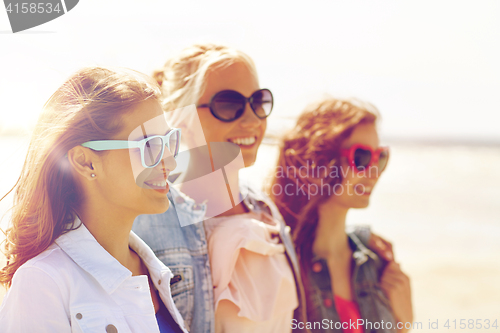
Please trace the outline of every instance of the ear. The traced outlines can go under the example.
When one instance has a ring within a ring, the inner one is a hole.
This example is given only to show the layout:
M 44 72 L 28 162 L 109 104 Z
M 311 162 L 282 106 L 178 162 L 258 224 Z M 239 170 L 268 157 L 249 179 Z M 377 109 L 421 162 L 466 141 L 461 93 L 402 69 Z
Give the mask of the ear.
M 100 157 L 90 149 L 82 146 L 76 146 L 69 150 L 67 155 L 69 163 L 74 171 L 78 174 L 84 178 L 88 180 L 96 180 L 98 173 L 96 167 L 101 164 Z

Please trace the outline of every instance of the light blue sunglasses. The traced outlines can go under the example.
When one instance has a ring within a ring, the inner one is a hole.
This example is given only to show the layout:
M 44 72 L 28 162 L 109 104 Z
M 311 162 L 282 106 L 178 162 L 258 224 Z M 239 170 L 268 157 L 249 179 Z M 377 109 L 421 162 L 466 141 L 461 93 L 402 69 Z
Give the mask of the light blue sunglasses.
M 138 141 L 114 140 L 89 141 L 82 144 L 82 146 L 97 151 L 111 150 L 124 149 L 139 148 L 141 153 L 141 161 L 144 168 L 153 168 L 159 164 L 163 156 L 165 146 L 166 146 L 174 158 L 177 157 L 179 150 L 181 133 L 181 129 L 175 128 L 170 130 L 167 134 L 163 136 L 159 135 L 151 136 Z

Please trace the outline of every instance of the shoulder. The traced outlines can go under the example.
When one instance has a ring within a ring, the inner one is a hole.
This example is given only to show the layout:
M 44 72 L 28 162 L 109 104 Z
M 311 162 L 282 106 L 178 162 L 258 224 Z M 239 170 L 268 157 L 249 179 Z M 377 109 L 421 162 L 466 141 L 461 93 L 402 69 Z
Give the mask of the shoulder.
M 59 280 L 61 277 L 61 267 L 69 268 L 76 265 L 71 259 L 57 244 L 53 243 L 44 251 L 35 257 L 29 260 L 21 266 L 15 273 L 14 278 L 18 281 L 24 281 L 25 278 L 29 278 L 30 283 L 36 283 L 36 281 L 32 281 L 31 274 L 41 275 L 45 275 L 55 280 Z
M 379 277 L 387 263 L 387 262 L 370 249 L 368 245 L 371 234 L 370 227 L 368 226 L 357 226 L 347 233 L 351 241 L 354 245 L 353 251 L 353 256 L 355 260 L 359 262 L 359 264 L 366 268 L 370 267 L 376 271 Z
M 71 259 L 58 245 L 54 243 L 50 246 L 45 251 L 21 265 L 14 275 L 10 292 L 14 293 L 19 291 L 26 295 L 27 293 L 22 291 L 28 288 L 35 288 L 37 293 L 43 292 L 49 289 L 51 293 L 55 292 L 58 293 L 65 289 L 64 286 L 67 279 L 72 279 L 67 275 L 71 275 L 72 267 L 77 271 L 78 267 Z
M 224 217 L 217 217 L 206 220 L 204 224 L 208 239 L 212 241 L 215 238 L 221 238 L 218 240 L 222 240 L 226 239 L 226 242 L 230 242 L 239 239 L 244 239 L 253 238 L 257 234 L 261 235 L 273 232 L 277 232 L 279 230 L 273 220 L 269 215 L 252 212 L 249 213 L 241 214 Z
M 0 311 L 0 320 L 4 324 L 11 328 L 32 327 L 22 319 L 29 313 L 33 322 L 44 323 L 55 318 L 60 319 L 57 327 L 68 325 L 69 310 L 68 312 L 69 295 L 66 287 L 64 275 L 67 270 L 60 267 L 71 267 L 71 260 L 55 243 L 46 250 L 37 256 L 28 261 L 17 270 L 13 277 L 12 284 L 3 301 Z
M 252 210 L 259 212 L 264 212 L 270 214 L 274 218 L 283 223 L 283 219 L 276 205 L 267 194 L 251 185 L 247 182 L 241 181 L 240 186 L 240 191 L 243 197 L 243 200 L 248 207 Z
M 371 236 L 371 229 L 369 225 L 353 225 L 355 226 L 350 226 L 346 228 L 346 232 L 351 238 L 351 239 L 355 237 L 357 239 L 366 247 L 370 246 L 369 245 L 369 241 Z

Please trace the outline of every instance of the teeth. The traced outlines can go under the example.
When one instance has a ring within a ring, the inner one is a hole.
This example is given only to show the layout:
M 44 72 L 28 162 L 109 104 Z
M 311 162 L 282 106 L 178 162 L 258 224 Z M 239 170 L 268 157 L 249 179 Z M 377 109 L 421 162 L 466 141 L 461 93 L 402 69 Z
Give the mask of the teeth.
M 147 184 L 155 187 L 166 187 L 166 181 L 158 181 L 154 182 L 147 182 Z
M 229 139 L 229 141 L 238 145 L 251 145 L 256 142 L 256 137 L 255 136 L 251 137 L 239 138 Z

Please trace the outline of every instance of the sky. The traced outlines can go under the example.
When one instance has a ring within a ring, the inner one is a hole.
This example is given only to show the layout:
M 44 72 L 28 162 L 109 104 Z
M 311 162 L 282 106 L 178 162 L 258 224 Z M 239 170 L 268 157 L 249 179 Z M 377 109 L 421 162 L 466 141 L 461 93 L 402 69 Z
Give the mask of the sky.
M 129 67 L 149 74 L 164 63 L 169 56 L 196 42 L 219 42 L 238 48 L 251 56 L 256 64 L 261 86 L 272 89 L 275 99 L 275 107 L 269 121 L 268 132 L 272 134 L 290 126 L 307 104 L 327 95 L 344 97 L 353 96 L 369 101 L 378 107 L 382 115 L 380 126 L 382 137 L 405 140 L 421 140 L 487 142 L 500 143 L 500 121 L 498 97 L 500 86 L 500 1 L 313 1 L 308 3 L 295 1 L 262 1 L 242 2 L 230 1 L 100 0 L 81 0 L 73 10 L 50 22 L 16 34 L 12 34 L 6 11 L 0 8 L 0 133 L 7 134 L 29 133 L 45 101 L 72 72 L 83 66 L 102 65 Z

